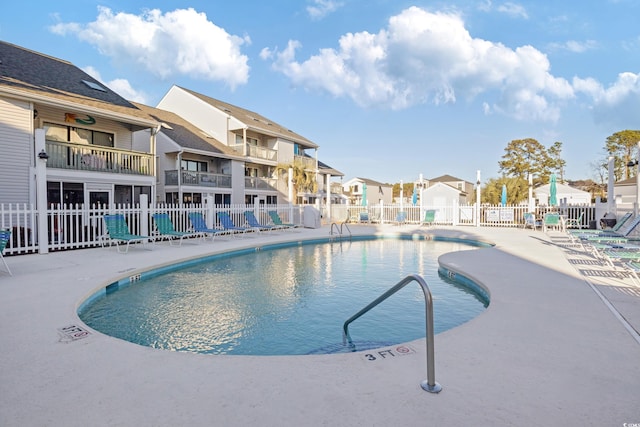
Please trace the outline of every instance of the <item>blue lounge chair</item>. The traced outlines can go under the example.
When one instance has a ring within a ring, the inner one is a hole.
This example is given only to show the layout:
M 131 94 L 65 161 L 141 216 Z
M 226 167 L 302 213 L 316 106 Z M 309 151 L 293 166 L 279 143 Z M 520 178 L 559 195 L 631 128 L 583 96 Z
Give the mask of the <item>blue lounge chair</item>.
M 546 233 L 549 229 L 553 229 L 562 230 L 562 224 L 560 216 L 558 213 L 546 213 L 543 218 L 543 224 L 542 222 L 543 230 Z
M 9 229 L 0 229 L 0 259 L 3 263 L 8 273 L 12 276 L 12 273 L 9 268 L 4 258 L 3 253 L 10 239 L 11 234 L 11 230 Z
M 261 230 L 266 231 L 271 231 L 280 229 L 284 229 L 284 226 L 264 224 L 259 223 L 253 211 L 245 211 L 244 213 L 246 220 L 250 227 Z
M 216 236 L 227 234 L 230 232 L 224 230 L 213 228 L 208 227 L 202 213 L 198 212 L 190 212 L 188 215 L 189 220 L 195 233 L 200 233 L 205 241 L 207 236 L 211 236 L 212 243 L 214 241 Z
M 247 230 L 248 232 L 252 228 L 242 227 L 237 226 L 233 221 L 230 216 L 227 212 L 217 212 L 216 214 L 219 221 L 224 230 L 228 231 L 232 234 L 239 234 L 246 235 Z
M 107 235 L 109 240 L 109 244 L 114 243 L 116 244 L 117 251 L 120 253 L 128 253 L 130 243 L 141 243 L 145 246 L 149 239 L 148 236 L 137 235 L 131 233 L 124 217 L 122 214 L 114 214 L 112 215 L 104 215 L 103 218 L 107 231 Z M 120 249 L 124 246 L 124 250 Z
M 395 225 L 401 225 L 406 224 L 406 212 L 402 211 L 400 211 L 396 216 L 396 218 L 394 222 Z
M 275 225 L 283 227 L 285 229 L 291 230 L 300 227 L 299 225 L 291 223 L 283 223 L 277 211 L 268 211 L 268 213 L 272 221 Z
M 167 239 L 172 247 L 176 241 L 180 247 L 185 237 L 196 237 L 202 235 L 202 233 L 196 232 L 186 232 L 176 231 L 173 223 L 169 215 L 165 213 L 157 213 L 152 215 L 159 240 Z

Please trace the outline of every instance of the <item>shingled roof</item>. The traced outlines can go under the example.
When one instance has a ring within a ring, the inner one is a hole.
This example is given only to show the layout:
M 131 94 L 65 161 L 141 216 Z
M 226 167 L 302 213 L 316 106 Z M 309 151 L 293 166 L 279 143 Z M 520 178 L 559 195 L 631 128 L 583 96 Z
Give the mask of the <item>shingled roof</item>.
M 227 113 L 245 124 L 252 129 L 264 134 L 283 138 L 300 144 L 306 148 L 318 148 L 318 145 L 293 131 L 255 112 L 207 96 L 183 87 L 179 88 L 189 93 L 216 108 Z
M 217 154 L 227 158 L 232 158 L 241 159 L 241 156 L 235 151 L 193 125 L 178 115 L 171 112 L 142 104 L 133 102 L 132 104 L 137 108 L 146 113 L 161 124 L 161 132 L 183 148 Z
M 108 114 L 129 116 L 134 121 L 144 121 L 143 125 L 154 125 L 153 119 L 139 109 L 130 102 L 77 67 L 70 62 L 33 51 L 6 42 L 0 41 L 0 93 L 51 105 L 68 105 L 79 104 L 98 112 L 102 111 Z

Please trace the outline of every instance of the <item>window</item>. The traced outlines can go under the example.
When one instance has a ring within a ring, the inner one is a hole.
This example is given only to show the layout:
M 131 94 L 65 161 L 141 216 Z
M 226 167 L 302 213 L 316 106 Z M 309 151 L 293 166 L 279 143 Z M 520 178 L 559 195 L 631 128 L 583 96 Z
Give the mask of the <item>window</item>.
M 269 205 L 276 205 L 277 203 L 277 196 L 273 195 L 272 196 L 268 195 L 266 197 L 266 204 Z
M 207 172 L 208 170 L 208 163 L 206 162 L 190 160 L 181 160 L 181 169 L 183 170 L 199 172 Z
M 108 147 L 114 147 L 114 134 L 82 128 L 61 125 L 49 123 L 44 123 L 45 137 L 48 140 L 66 142 L 71 142 L 98 145 Z

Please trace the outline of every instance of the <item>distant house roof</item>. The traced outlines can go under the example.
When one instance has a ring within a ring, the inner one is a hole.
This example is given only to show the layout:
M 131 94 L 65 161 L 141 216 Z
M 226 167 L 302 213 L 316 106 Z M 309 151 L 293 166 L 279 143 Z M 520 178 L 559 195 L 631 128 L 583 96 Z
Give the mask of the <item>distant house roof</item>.
M 225 155 L 224 157 L 241 159 L 241 156 L 232 149 L 199 129 L 176 114 L 168 111 L 138 103 L 133 103 L 136 107 L 145 112 L 151 117 L 161 123 L 160 131 L 181 147 L 188 149 L 201 151 Z
M 105 115 L 111 118 L 146 127 L 154 126 L 158 124 L 150 117 L 124 98 L 71 63 L 66 61 L 33 51 L 8 43 L 0 41 L 0 94 L 58 107 L 77 108 L 81 104 L 84 109 Z
M 469 182 L 465 180 L 460 178 L 454 177 L 450 175 L 442 175 L 442 176 L 430 179 L 428 180 L 431 182 L 447 182 L 458 181 Z
M 181 87 L 179 88 L 189 93 L 216 108 L 229 114 L 248 126 L 249 129 L 252 129 L 264 134 L 282 138 L 296 142 L 306 148 L 318 148 L 318 145 L 299 134 L 255 112 L 218 100 L 188 89 Z
M 392 186 L 392 184 L 387 184 L 383 183 L 370 179 L 366 178 L 356 177 L 355 179 L 365 183 L 368 185 L 375 186 Z

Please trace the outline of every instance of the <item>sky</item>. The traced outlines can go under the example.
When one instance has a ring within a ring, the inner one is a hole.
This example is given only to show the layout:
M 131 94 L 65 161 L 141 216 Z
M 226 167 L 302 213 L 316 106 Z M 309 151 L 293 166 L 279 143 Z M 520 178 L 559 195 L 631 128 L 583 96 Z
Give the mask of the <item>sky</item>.
M 0 40 L 69 61 L 128 99 L 154 107 L 174 84 L 258 113 L 298 133 L 319 145 L 318 159 L 343 173 L 344 181 L 357 177 L 390 183 L 450 175 L 475 183 L 478 169 L 482 180 L 501 177 L 498 164 L 511 140 L 533 138 L 548 148 L 556 141 L 562 142 L 562 158 L 566 161 L 565 180 L 597 179 L 594 165 L 606 158 L 605 139 L 619 130 L 640 129 L 640 3 L 636 0 L 530 1 L 467 0 L 437 1 L 373 0 L 172 1 L 110 0 L 96 2 L 89 0 L 37 0 L 25 2 L 4 2 L 0 16 Z

